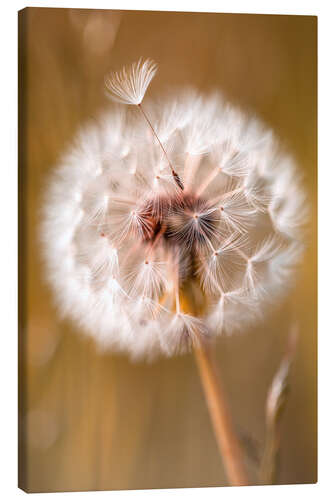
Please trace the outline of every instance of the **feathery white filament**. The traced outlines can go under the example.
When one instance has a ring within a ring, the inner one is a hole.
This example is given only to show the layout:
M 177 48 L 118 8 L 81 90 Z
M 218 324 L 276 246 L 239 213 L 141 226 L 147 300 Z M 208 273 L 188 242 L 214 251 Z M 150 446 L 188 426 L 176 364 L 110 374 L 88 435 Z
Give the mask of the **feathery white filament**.
M 112 99 L 123 104 L 138 105 L 142 102 L 147 89 L 157 70 L 157 65 L 153 61 L 148 59 L 144 61 L 142 59 L 128 67 L 124 67 L 121 71 L 111 73 L 108 77 L 105 78 L 105 85 Z

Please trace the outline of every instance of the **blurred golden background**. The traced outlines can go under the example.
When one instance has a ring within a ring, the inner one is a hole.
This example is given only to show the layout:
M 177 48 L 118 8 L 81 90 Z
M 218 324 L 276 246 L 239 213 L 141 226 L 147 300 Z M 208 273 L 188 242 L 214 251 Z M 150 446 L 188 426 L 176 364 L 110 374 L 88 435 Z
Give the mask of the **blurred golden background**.
M 283 420 L 278 483 L 313 483 L 317 476 L 316 425 L 317 329 L 316 216 L 317 166 L 317 21 L 315 17 L 296 16 L 185 13 L 29 8 L 20 12 L 20 156 L 20 374 L 20 453 L 19 476 L 20 486 L 31 492 L 82 490 L 220 486 L 226 482 L 194 360 L 191 355 L 158 361 L 152 364 L 132 363 L 124 356 L 98 352 L 93 341 L 86 338 L 70 323 L 60 321 L 53 306 L 51 293 L 45 285 L 38 239 L 41 200 L 48 175 L 60 154 L 69 144 L 79 126 L 109 105 L 103 91 L 103 77 L 110 68 L 116 69 L 143 56 L 152 58 L 159 63 L 159 70 L 149 90 L 152 96 L 170 87 L 192 84 L 201 90 L 220 89 L 230 101 L 258 115 L 272 128 L 295 156 L 304 174 L 312 214 L 308 228 L 307 249 L 295 289 L 284 304 L 255 329 L 238 336 L 221 339 L 218 345 L 218 359 L 237 428 L 249 455 L 248 466 L 255 482 L 256 463 L 264 444 L 264 408 L 267 391 L 284 349 L 290 321 L 296 317 L 301 325 L 297 357 L 291 376 L 291 391 Z

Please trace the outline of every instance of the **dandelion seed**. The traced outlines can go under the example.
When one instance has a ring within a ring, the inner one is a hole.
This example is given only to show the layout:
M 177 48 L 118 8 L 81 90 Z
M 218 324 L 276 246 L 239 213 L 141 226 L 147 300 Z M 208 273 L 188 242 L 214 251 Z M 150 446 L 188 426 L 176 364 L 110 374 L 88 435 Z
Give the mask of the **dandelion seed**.
M 254 206 L 249 204 L 248 199 L 244 191 L 240 188 L 229 192 L 227 191 L 218 202 L 217 205 L 221 222 L 230 230 L 237 231 L 241 233 L 246 234 L 255 223 L 255 216 L 258 210 Z
M 189 350 L 194 345 L 198 345 L 199 337 L 205 335 L 206 329 L 200 320 L 190 315 L 178 312 L 178 313 L 174 314 L 164 334 L 166 338 L 164 342 L 164 346 L 171 355 L 175 353 L 183 353 Z
M 123 104 L 136 105 L 141 104 L 150 83 L 157 71 L 157 65 L 153 61 L 148 59 L 143 62 L 141 58 L 138 62 L 134 63 L 130 67 L 125 67 L 120 71 L 112 73 L 105 78 L 105 85 L 112 99 Z
M 218 248 L 212 247 L 209 255 L 202 258 L 198 271 L 203 289 L 211 292 L 212 294 L 216 290 L 225 292 L 232 289 L 237 284 L 238 272 L 241 263 L 241 259 L 237 251 L 245 246 L 246 242 L 246 237 L 242 236 L 238 233 L 233 233 L 223 241 Z
M 169 165 L 172 175 L 177 186 L 182 190 L 185 188 L 178 173 L 174 170 L 167 153 L 158 135 L 147 114 L 144 110 L 141 104 L 149 85 L 157 70 L 157 65 L 149 59 L 144 62 L 140 59 L 137 63 L 133 63 L 129 68 L 124 68 L 119 72 L 112 73 L 109 77 L 105 79 L 105 85 L 112 98 L 120 103 L 127 104 L 137 105 L 139 109 L 157 141 Z
M 138 268 L 127 277 L 131 291 L 131 294 L 135 296 L 146 297 L 158 300 L 167 284 L 166 267 L 165 263 L 148 260 L 147 259 L 138 266 Z

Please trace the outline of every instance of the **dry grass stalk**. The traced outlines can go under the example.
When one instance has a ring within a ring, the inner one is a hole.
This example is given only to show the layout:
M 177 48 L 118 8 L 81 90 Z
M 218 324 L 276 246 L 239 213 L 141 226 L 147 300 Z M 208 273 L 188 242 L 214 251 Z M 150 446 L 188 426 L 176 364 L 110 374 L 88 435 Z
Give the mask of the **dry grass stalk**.
M 293 323 L 289 334 L 286 352 L 274 377 L 268 393 L 266 404 L 266 441 L 260 471 L 260 484 L 275 484 L 277 479 L 282 417 L 290 388 L 290 371 L 296 352 L 298 333 L 298 325 Z

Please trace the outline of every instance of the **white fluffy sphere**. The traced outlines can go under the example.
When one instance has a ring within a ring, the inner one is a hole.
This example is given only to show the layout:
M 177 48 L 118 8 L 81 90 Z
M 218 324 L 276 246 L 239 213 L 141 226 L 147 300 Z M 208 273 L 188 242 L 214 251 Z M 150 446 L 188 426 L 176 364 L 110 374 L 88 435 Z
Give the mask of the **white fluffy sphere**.
M 128 115 L 128 107 L 114 106 L 97 121 L 83 128 L 50 179 L 46 190 L 42 235 L 48 280 L 53 288 L 61 314 L 70 317 L 103 347 L 127 352 L 133 357 L 151 357 L 160 353 L 171 355 L 188 349 L 199 335 L 215 336 L 244 328 L 270 304 L 275 304 L 288 289 L 294 269 L 302 251 L 300 231 L 305 218 L 305 199 L 298 173 L 290 156 L 281 152 L 272 133 L 254 118 L 249 118 L 225 103 L 218 94 L 203 96 L 188 89 L 176 97 L 145 105 L 145 110 L 184 188 L 180 188 L 170 170 L 167 159 L 153 134 L 136 109 Z M 183 308 L 189 288 L 204 305 L 196 315 Z

